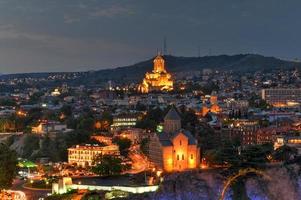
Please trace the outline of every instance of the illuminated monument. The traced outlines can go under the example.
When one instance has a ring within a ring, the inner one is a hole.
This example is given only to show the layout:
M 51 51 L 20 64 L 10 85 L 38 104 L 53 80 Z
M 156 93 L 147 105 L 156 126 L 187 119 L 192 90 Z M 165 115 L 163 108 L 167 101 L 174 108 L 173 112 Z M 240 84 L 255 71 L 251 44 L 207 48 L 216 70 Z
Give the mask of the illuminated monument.
M 167 172 L 180 171 L 191 169 L 195 169 L 199 167 L 200 163 L 200 148 L 196 139 L 192 135 L 188 130 L 181 129 L 181 118 L 175 109 L 176 108 L 172 108 L 167 114 L 164 119 L 164 129 L 163 133 L 155 134 L 151 137 L 150 141 L 149 150 L 149 157 L 152 162 L 160 169 L 162 169 Z
M 142 83 L 139 85 L 138 90 L 143 93 L 147 93 L 153 91 L 169 91 L 173 90 L 173 81 L 171 75 L 166 71 L 165 66 L 165 62 L 163 58 L 159 53 L 154 60 L 153 62 L 154 64 L 154 68 L 151 73 L 148 72 L 146 73 Z

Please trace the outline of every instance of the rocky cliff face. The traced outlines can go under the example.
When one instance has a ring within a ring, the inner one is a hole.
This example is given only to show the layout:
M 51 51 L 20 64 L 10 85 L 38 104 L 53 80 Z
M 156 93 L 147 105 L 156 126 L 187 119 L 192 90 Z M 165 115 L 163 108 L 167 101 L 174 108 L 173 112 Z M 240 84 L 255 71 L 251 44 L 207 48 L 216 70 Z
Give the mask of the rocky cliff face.
M 148 198 L 148 200 L 218 200 L 219 198 L 224 184 L 225 178 L 216 171 L 209 171 L 205 172 L 188 172 L 168 175 L 160 187 L 159 191 Z M 299 200 L 301 195 L 301 185 L 300 166 L 296 165 L 292 165 L 285 167 L 277 167 L 264 171 L 264 172 L 268 178 L 263 178 L 252 174 L 242 178 L 245 184 L 241 186 L 245 190 L 247 195 L 250 200 Z M 239 199 L 239 194 L 233 194 L 234 190 L 229 187 L 224 200 L 235 200 L 235 197 Z
M 213 200 L 218 199 L 219 195 L 219 191 L 222 189 L 223 177 L 216 173 L 206 172 L 201 173 L 195 172 L 186 172 L 184 173 L 172 174 L 167 176 L 164 181 L 159 190 L 152 198 L 154 200 L 169 200 L 173 199 L 182 200 L 202 200 L 200 199 Z

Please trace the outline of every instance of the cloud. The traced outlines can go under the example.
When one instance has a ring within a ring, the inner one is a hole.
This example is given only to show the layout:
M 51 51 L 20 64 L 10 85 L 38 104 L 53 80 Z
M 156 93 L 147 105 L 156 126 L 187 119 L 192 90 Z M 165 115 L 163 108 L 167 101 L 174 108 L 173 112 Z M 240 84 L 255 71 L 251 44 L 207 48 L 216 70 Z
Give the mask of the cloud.
M 104 17 L 111 18 L 117 16 L 125 15 L 129 15 L 133 13 L 129 8 L 123 7 L 119 5 L 112 5 L 112 6 L 105 8 L 99 8 L 95 10 L 90 12 L 89 15 L 91 17 Z
M 66 14 L 65 13 L 63 19 L 64 17 L 64 23 L 69 24 L 76 22 L 79 22 L 80 20 L 80 18 L 78 17 L 73 16 Z

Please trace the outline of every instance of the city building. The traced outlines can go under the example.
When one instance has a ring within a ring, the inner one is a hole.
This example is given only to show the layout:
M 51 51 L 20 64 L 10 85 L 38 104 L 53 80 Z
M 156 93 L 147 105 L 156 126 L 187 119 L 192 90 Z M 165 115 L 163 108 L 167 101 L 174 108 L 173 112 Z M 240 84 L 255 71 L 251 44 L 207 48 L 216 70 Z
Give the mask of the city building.
M 61 94 L 61 93 L 57 87 L 56 89 L 53 89 L 55 90 L 51 92 L 51 96 L 60 96 Z
M 93 159 L 98 155 L 120 155 L 119 148 L 117 145 L 102 146 L 96 145 L 87 144 L 85 145 L 77 145 L 68 149 L 68 163 L 71 164 L 77 164 L 75 165 L 84 167 L 87 166 L 91 166 L 93 163 Z
M 287 107 L 296 106 L 300 105 L 301 101 L 301 89 L 299 88 L 274 88 L 272 89 L 262 89 L 261 94 L 262 99 L 266 100 L 268 102 L 267 103 L 271 104 L 276 107 Z
M 94 135 L 90 137 L 90 138 L 95 140 L 101 143 L 103 143 L 107 145 L 111 145 L 112 143 L 112 137 L 108 136 L 100 135 Z
M 271 126 L 258 129 L 256 133 L 257 141 L 256 143 L 259 144 L 269 143 L 273 143 L 278 139 L 276 138 L 284 136 L 286 137 L 290 137 L 295 135 L 294 127 L 290 125 L 288 126 L 281 126 L 271 125 Z
M 167 172 L 180 171 L 198 168 L 200 164 L 200 149 L 197 140 L 193 137 L 189 131 L 181 129 L 181 119 L 174 107 L 173 107 L 167 114 L 164 119 L 164 131 L 161 133 L 155 134 L 151 137 L 150 141 L 149 150 L 149 156 L 151 161 L 160 169 L 162 169 Z
M 121 130 L 118 134 L 118 136 L 122 138 L 126 138 L 132 141 L 133 144 L 138 143 L 140 142 L 143 136 L 144 131 L 142 130 L 144 129 L 136 128 L 126 128 L 128 129 Z
M 275 150 L 284 145 L 288 145 L 287 146 L 296 148 L 298 150 L 298 154 L 301 155 L 301 137 L 299 136 L 290 136 L 284 137 L 286 136 L 279 136 L 281 137 L 277 137 L 275 142 L 274 143 L 274 148 Z
M 165 66 L 165 62 L 163 58 L 159 53 L 156 58 L 155 58 L 153 62 L 154 64 L 154 68 L 151 73 L 147 72 L 143 81 L 139 86 L 138 89 L 141 93 L 147 93 L 153 91 L 169 91 L 173 90 L 173 82 L 171 74 L 166 71 Z
M 207 95 L 202 98 L 202 103 L 201 116 L 206 116 L 209 112 L 217 114 L 221 112 L 222 110 L 218 104 L 218 100 L 217 95 L 214 91 L 211 95 Z
M 279 133 L 279 131 L 277 131 L 277 128 L 272 128 L 268 127 L 266 128 L 262 128 L 257 130 L 256 135 L 256 143 L 258 144 L 273 143 L 276 139 L 276 137 Z
M 44 134 L 52 132 L 64 132 L 68 131 L 67 126 L 68 125 L 55 121 L 51 121 L 43 120 L 45 121 L 41 121 L 37 126 L 33 126 L 32 129 L 32 133 L 40 134 Z
M 113 122 L 111 126 L 111 129 L 112 131 L 122 129 L 135 127 L 138 119 L 137 116 L 133 115 L 123 114 L 116 116 L 113 117 Z
M 229 131 L 229 137 L 232 139 L 236 138 L 240 139 L 242 146 L 252 145 L 257 143 L 257 139 L 256 135 L 257 131 L 260 127 L 257 120 L 247 120 L 241 119 L 239 120 L 235 120 L 229 127 L 227 131 Z

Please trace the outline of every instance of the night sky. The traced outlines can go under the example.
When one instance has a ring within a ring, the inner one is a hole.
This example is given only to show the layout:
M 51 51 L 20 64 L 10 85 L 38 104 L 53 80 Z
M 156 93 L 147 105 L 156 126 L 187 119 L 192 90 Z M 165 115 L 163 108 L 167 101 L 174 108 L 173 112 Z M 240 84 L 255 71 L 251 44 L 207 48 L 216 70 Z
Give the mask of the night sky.
M 133 1 L 123 0 L 118 1 L 110 0 L 0 0 L 0 73 L 34 72 L 49 71 L 78 71 L 108 68 L 128 65 L 154 56 L 158 49 L 162 49 L 164 36 L 166 36 L 168 53 L 180 56 L 197 56 L 199 47 L 201 56 L 206 55 L 249 53 L 255 53 L 287 59 L 301 58 L 301 0 L 295 0 L 165 0 L 137 0 Z

